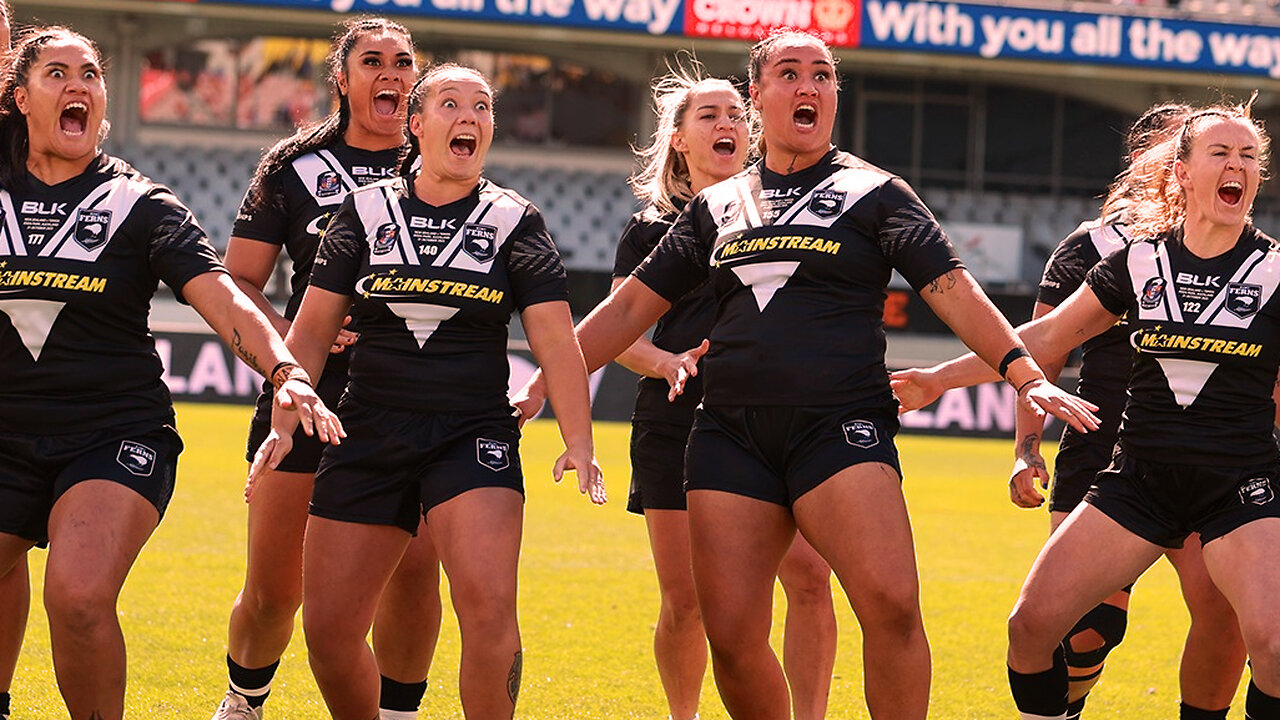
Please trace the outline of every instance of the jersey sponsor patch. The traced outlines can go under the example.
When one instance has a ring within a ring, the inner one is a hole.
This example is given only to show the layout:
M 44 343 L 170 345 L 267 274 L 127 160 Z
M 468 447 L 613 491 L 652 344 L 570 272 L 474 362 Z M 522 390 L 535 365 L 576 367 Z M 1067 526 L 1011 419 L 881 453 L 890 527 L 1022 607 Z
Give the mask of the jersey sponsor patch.
M 1227 311 L 1239 318 L 1244 319 L 1251 316 L 1257 312 L 1262 303 L 1263 287 L 1256 284 L 1232 282 L 1226 287 L 1226 297 L 1224 305 Z
M 1161 277 L 1152 277 L 1145 282 L 1139 302 L 1141 308 L 1149 310 L 1154 309 L 1160 305 L 1163 300 L 1165 290 L 1167 283 L 1165 279 Z
M 108 233 L 111 223 L 112 212 L 108 210 L 100 210 L 81 208 L 78 213 L 74 234 L 74 238 L 77 243 L 87 250 L 93 250 L 105 243 L 108 238 Z
M 505 442 L 481 438 L 477 438 L 477 459 L 480 464 L 496 472 L 506 469 L 510 466 L 510 445 Z
M 487 262 L 495 256 L 497 245 L 497 227 L 473 223 L 466 223 L 463 228 L 463 248 L 464 252 L 478 262 Z
M 335 196 L 342 192 L 343 188 L 341 180 L 338 174 L 333 171 L 323 171 L 316 177 L 315 198 L 326 198 Z
M 1250 503 L 1261 506 L 1271 502 L 1274 498 L 1274 492 L 1270 485 L 1270 478 L 1265 476 L 1248 479 L 1238 489 L 1239 494 L 1242 504 Z
M 877 430 L 874 423 L 864 420 L 852 420 L 844 423 L 842 428 L 847 442 L 853 446 L 866 449 L 876 446 L 879 442 Z
M 121 443 L 117 457 L 118 463 L 132 474 L 141 477 L 150 477 L 154 470 L 157 457 L 156 451 L 149 447 L 137 442 L 125 440 Z
M 377 255 L 384 255 L 391 252 L 395 247 L 398 241 L 399 233 L 399 227 L 394 223 L 385 223 L 379 227 L 376 233 L 374 242 L 371 249 L 372 254 Z
M 843 212 L 846 195 L 845 191 L 829 190 L 814 190 L 809 203 L 809 210 L 816 216 L 825 219 L 835 217 Z

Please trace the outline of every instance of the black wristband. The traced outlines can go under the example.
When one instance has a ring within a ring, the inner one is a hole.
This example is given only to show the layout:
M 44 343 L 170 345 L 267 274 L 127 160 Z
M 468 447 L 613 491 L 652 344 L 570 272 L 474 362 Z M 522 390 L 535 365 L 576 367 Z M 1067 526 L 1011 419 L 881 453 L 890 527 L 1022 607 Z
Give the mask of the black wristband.
M 998 365 L 998 372 L 1001 378 L 1005 378 L 1010 365 L 1018 359 L 1031 356 L 1026 349 L 1020 346 L 1016 346 L 1008 351 Z
M 268 376 L 268 379 L 272 379 L 282 369 L 289 366 L 298 367 L 297 363 L 290 361 L 281 361 L 274 366 Z
M 1036 377 L 1030 379 L 1026 381 L 1016 389 L 1016 396 L 1020 397 L 1024 388 L 1025 388 L 1032 383 L 1037 382 L 1045 379 Z

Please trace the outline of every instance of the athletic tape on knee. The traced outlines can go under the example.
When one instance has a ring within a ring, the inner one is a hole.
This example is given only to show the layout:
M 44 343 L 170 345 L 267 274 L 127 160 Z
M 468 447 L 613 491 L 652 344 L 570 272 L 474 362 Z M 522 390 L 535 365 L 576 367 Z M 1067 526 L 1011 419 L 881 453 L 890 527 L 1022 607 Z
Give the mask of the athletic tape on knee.
M 1104 603 L 1087 612 L 1073 628 L 1064 642 L 1068 666 L 1072 668 L 1091 668 L 1103 663 L 1108 653 L 1121 643 L 1125 634 L 1127 626 L 1127 610 Z M 1072 648 L 1072 639 L 1077 635 L 1092 630 L 1104 641 L 1101 646 L 1093 650 L 1077 651 Z M 1073 681 L 1085 678 L 1073 677 Z

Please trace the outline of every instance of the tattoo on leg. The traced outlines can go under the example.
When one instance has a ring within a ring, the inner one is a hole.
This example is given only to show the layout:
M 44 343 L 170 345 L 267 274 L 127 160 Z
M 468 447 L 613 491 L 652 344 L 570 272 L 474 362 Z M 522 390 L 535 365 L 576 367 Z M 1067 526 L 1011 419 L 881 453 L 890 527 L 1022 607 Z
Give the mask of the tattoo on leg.
M 256 356 L 243 346 L 242 338 L 238 330 L 233 328 L 232 348 L 252 369 L 265 376 L 266 372 L 262 369 L 257 360 Z
M 513 705 L 516 703 L 520 689 L 522 674 L 522 651 L 517 651 L 514 656 L 513 663 L 509 671 L 507 682 L 508 695 Z

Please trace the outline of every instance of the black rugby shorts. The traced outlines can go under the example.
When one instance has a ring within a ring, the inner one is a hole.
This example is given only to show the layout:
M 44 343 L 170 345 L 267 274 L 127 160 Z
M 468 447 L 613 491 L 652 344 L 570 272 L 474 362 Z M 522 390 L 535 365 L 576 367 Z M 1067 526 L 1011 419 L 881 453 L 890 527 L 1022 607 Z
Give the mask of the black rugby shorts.
M 85 480 L 105 480 L 129 487 L 151 503 L 162 518 L 174 491 L 177 461 L 184 445 L 172 425 L 149 423 L 62 435 L 0 434 L 0 532 L 16 535 L 43 545 L 48 541 L 48 518 L 53 505 L 71 487 Z
M 1180 548 L 1189 533 L 1197 531 L 1205 544 L 1255 520 L 1280 516 L 1280 501 L 1276 500 L 1277 478 L 1280 473 L 1277 463 L 1248 467 L 1184 465 L 1152 462 L 1135 458 L 1119 448 L 1108 468 L 1101 472 L 1085 500 L 1131 532 L 1148 541 L 1166 548 Z
M 307 435 L 299 426 L 293 436 L 293 444 L 290 452 L 275 470 L 282 472 L 314 474 L 318 467 L 322 453 L 326 445 L 315 437 Z M 270 385 L 266 384 L 255 405 L 255 410 L 250 426 L 246 449 L 246 460 L 251 463 L 257 451 L 269 433 L 273 393 Z M 346 373 L 324 372 L 316 386 L 316 392 L 331 411 L 337 407 L 347 384 Z
M 519 429 L 509 411 L 500 408 L 488 413 L 455 415 L 433 414 L 363 404 L 347 394 L 337 411 L 347 433 L 341 445 L 326 447 L 316 474 L 310 509 L 312 515 L 348 522 L 396 526 L 414 534 L 420 514 L 471 489 L 500 486 L 524 493 L 519 453 Z
M 643 515 L 645 510 L 686 510 L 684 483 L 685 467 L 685 453 L 689 438 L 691 425 L 639 420 L 632 423 L 630 453 L 632 472 L 627 511 Z
M 1049 502 L 1049 511 L 1069 513 L 1084 500 L 1086 494 L 1095 482 L 1097 474 L 1109 465 L 1115 444 L 1078 439 L 1061 445 L 1054 463 L 1054 473 Z M 1080 436 L 1072 434 L 1073 439 Z
M 787 506 L 843 469 L 863 463 L 881 463 L 889 466 L 901 477 L 902 472 L 893 439 L 899 427 L 895 411 L 883 408 L 869 409 L 852 406 L 711 406 L 698 408 L 689 442 L 686 463 L 686 489 L 725 491 Z

